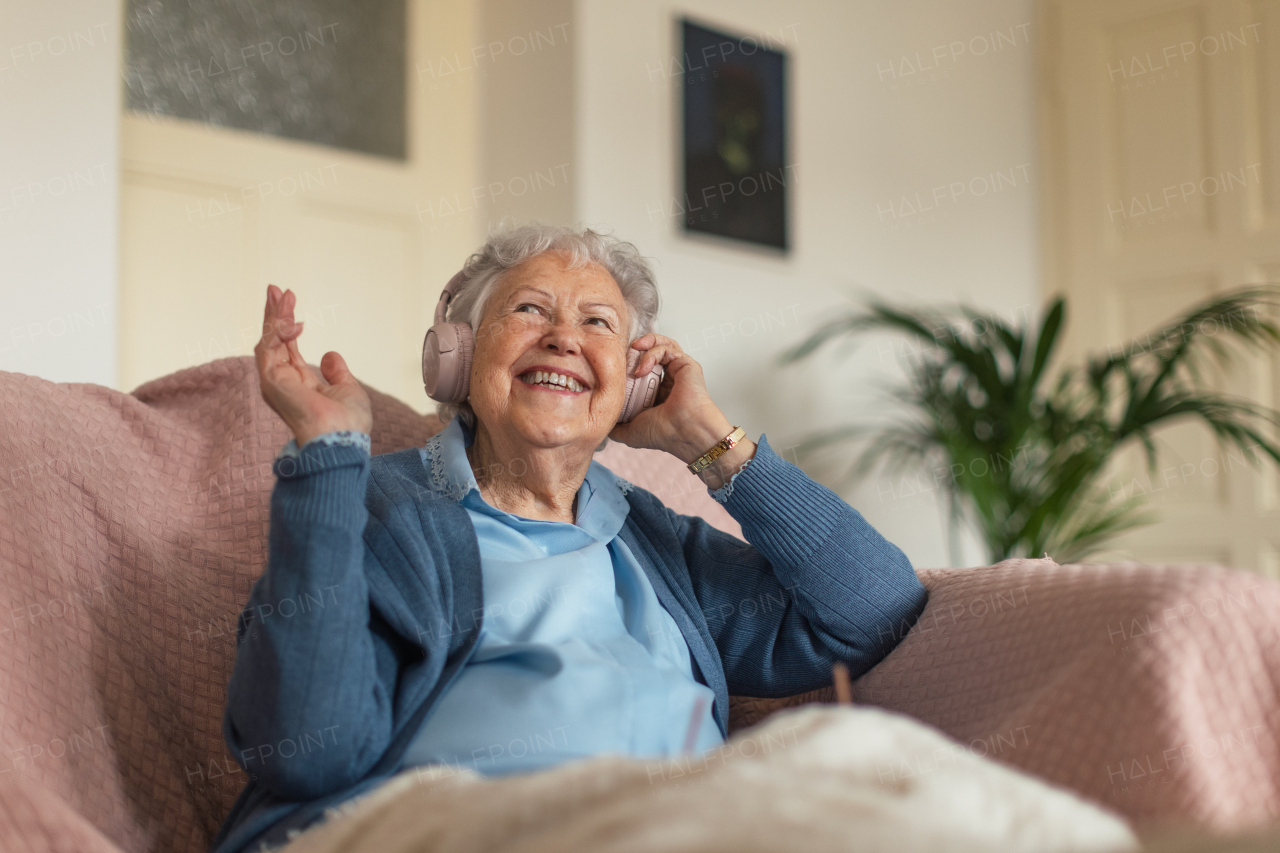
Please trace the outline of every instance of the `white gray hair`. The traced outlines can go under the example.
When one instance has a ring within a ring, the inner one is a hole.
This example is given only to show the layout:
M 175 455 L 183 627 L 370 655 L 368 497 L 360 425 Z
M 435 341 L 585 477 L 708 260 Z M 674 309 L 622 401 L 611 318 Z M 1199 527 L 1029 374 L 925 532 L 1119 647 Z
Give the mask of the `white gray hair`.
M 448 306 L 448 322 L 465 322 L 475 331 L 483 322 L 488 303 L 503 275 L 528 260 L 547 252 L 563 253 L 568 259 L 568 269 L 580 268 L 590 263 L 597 263 L 607 271 L 618 285 L 628 309 L 630 320 L 627 344 L 652 331 L 659 308 L 659 296 L 652 269 L 632 243 L 589 229 L 577 230 L 568 227 L 536 223 L 495 231 L 478 251 L 470 256 L 463 267 L 465 278 Z M 475 425 L 475 415 L 469 403 L 465 401 L 460 403 L 437 403 L 437 413 L 444 423 L 456 416 L 471 430 Z

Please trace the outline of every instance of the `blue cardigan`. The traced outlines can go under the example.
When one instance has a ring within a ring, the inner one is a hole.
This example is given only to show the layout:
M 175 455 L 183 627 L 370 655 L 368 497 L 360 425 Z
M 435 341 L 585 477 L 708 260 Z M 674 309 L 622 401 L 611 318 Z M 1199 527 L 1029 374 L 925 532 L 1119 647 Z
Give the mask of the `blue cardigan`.
M 238 621 L 236 654 L 223 725 L 225 741 L 249 779 L 210 848 L 218 853 L 235 853 L 256 842 L 283 844 L 289 832 L 323 819 L 325 809 L 373 788 L 398 771 L 402 755 L 435 701 L 447 688 L 477 644 L 483 606 L 478 541 L 465 508 L 434 493 L 417 447 L 372 458 L 361 448 L 312 443 L 295 458 L 277 459 L 270 511 L 269 561 Z M 727 737 L 729 695 L 782 697 L 829 685 L 834 661 L 845 661 L 854 676 L 864 672 L 891 651 L 923 609 L 927 595 L 904 554 L 881 536 L 846 502 L 776 454 L 762 435 L 753 461 L 742 469 L 724 506 L 740 524 L 749 545 L 696 517 L 676 514 L 643 488 L 627 489 L 628 517 L 620 535 L 638 558 L 660 601 L 676 621 L 690 649 L 695 677 L 714 691 L 714 719 Z

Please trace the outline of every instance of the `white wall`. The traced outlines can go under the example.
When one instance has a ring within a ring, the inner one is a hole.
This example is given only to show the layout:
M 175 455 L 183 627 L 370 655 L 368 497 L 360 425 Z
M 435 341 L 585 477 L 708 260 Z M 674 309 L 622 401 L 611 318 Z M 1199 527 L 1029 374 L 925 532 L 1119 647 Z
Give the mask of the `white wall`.
M 655 259 L 665 302 L 660 325 L 703 364 L 714 396 L 729 417 L 782 452 L 812 430 L 882 413 L 874 385 L 897 371 L 890 344 L 866 344 L 843 363 L 830 354 L 797 368 L 777 369 L 771 359 L 820 321 L 849 304 L 841 293 L 854 288 L 911 301 L 965 300 L 1009 314 L 1034 313 L 1038 300 L 1037 215 L 1032 0 L 839 0 L 778 3 L 768 0 L 692 0 L 677 6 L 661 0 L 579 0 L 575 24 L 577 208 L 584 223 L 610 226 Z M 674 19 L 684 14 L 749 35 L 786 39 L 790 58 L 793 249 L 786 258 L 681 237 L 678 220 L 656 210 L 670 207 L 680 173 L 676 147 L 680 78 L 663 72 L 679 54 Z M 900 482 L 882 477 L 843 494 L 920 567 L 949 564 L 942 523 L 930 493 L 908 494 Z M 1012 170 L 1017 184 L 980 197 L 981 177 Z M 847 453 L 804 464 L 819 479 L 833 483 L 834 463 Z M 957 562 L 971 565 L 985 561 L 970 539 Z M 933 209 L 913 215 L 901 202 L 917 196 Z M 751 332 L 772 321 L 773 333 Z M 942 202 L 930 203 L 939 186 Z
M 0 5 L 0 107 L 5 132 L 0 135 L 0 370 L 32 374 L 57 381 L 82 381 L 114 386 L 117 366 L 117 233 L 122 0 L 80 0 L 74 4 L 11 2 Z
M 499 221 L 505 217 L 521 222 L 536 219 L 562 223 L 574 220 L 575 199 L 573 190 L 574 104 L 573 0 L 477 0 L 480 36 L 486 58 L 492 56 L 479 86 L 483 183 L 492 194 L 488 220 Z
M 446 156 L 467 187 L 568 163 L 572 205 L 558 191 L 508 210 L 497 204 L 489 213 L 574 220 L 612 228 L 656 260 L 665 301 L 661 325 L 703 363 L 716 399 L 731 418 L 784 452 L 811 430 L 883 412 L 873 385 L 897 371 L 890 346 L 868 343 L 842 363 L 831 353 L 797 368 L 776 368 L 772 358 L 820 320 L 848 304 L 842 294 L 850 288 L 921 301 L 964 299 L 1015 316 L 1038 303 L 1032 0 L 798 0 L 789 4 L 752 0 L 693 0 L 679 7 L 660 0 L 575 0 L 566 22 L 566 0 L 553 0 L 513 19 L 499 0 L 458 11 L 485 32 L 456 37 L 477 45 L 556 27 L 555 56 L 502 57 L 474 81 L 440 88 L 452 97 L 479 99 L 508 74 L 564 77 L 564 50 L 572 50 L 571 86 L 543 95 L 573 111 L 525 109 L 530 162 L 512 160 L 525 149 L 482 144 L 479 169 Z M 70 13 L 53 4 L 9 3 L 0 12 L 0 110 L 6 129 L 0 140 L 0 367 L 53 378 L 116 385 L 117 143 L 120 103 L 120 0 L 81 0 Z M 793 251 L 785 258 L 682 236 L 668 210 L 679 179 L 677 140 L 680 78 L 667 76 L 677 51 L 675 19 L 684 14 L 740 33 L 784 40 L 790 54 Z M 842 493 L 920 566 L 948 564 L 942 524 L 930 494 L 904 495 L 901 482 L 882 478 Z M 1016 174 L 1016 185 L 979 197 L 945 189 L 997 171 Z M 489 222 L 432 235 L 460 259 Z M 840 455 L 805 462 L 815 477 L 833 483 Z M 902 200 L 929 199 L 939 186 L 944 201 L 931 211 L 904 215 Z M 544 127 L 552 118 L 573 123 L 568 151 L 560 127 Z M 1006 34 L 998 53 L 988 46 L 996 30 Z M 57 41 L 78 32 L 74 53 Z M 431 303 L 440 283 L 432 278 L 424 304 Z M 982 561 L 971 546 L 959 562 Z M 910 74 L 917 57 L 932 68 Z

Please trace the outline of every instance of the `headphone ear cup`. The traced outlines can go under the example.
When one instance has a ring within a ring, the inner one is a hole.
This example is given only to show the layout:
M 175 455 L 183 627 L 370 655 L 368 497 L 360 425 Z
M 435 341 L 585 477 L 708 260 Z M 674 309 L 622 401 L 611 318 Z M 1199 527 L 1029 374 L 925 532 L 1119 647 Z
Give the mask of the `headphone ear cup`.
M 665 374 L 663 366 L 655 366 L 650 373 L 642 377 L 631 376 L 643 355 L 639 350 L 630 349 L 628 354 L 627 379 L 624 403 L 619 422 L 624 423 L 630 422 L 644 410 L 654 405 L 659 387 Z
M 457 403 L 465 401 L 469 395 L 469 376 L 474 354 L 474 336 L 469 325 L 462 323 L 441 323 L 433 326 L 425 335 L 422 362 L 424 389 L 430 398 L 440 403 Z
M 469 384 L 474 355 L 474 336 L 471 327 L 464 323 L 454 324 L 458 343 L 457 353 L 458 361 L 457 378 L 455 384 L 454 399 L 450 402 L 463 402 L 469 398 L 470 391 Z

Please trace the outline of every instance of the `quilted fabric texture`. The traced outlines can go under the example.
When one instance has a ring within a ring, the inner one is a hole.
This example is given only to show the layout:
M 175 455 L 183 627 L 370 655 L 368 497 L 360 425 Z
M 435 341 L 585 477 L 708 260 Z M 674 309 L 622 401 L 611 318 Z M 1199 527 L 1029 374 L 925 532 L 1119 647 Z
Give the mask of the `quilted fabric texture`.
M 1273 822 L 1280 811 L 1280 583 L 1256 575 L 1212 566 L 1152 566 L 1148 565 L 1060 566 L 1048 560 L 1010 560 L 989 568 L 921 571 L 931 599 L 921 619 L 889 657 L 855 683 L 855 701 L 909 714 L 950 734 L 976 754 L 989 756 L 1076 791 L 1143 825 L 1185 822 L 1225 832 Z M 736 699 L 734 724 L 748 726 L 780 706 L 832 700 L 831 689 L 784 700 Z M 887 782 L 930 771 L 926 765 L 883 768 Z
M 261 399 L 251 357 L 216 361 L 147 383 L 129 395 L 89 384 L 61 384 L 0 371 L 0 709 L 0 833 L 7 851 L 204 851 L 243 784 L 244 775 L 223 747 L 220 725 L 238 610 L 265 564 L 272 459 L 290 433 Z M 1277 808 L 1276 675 L 1280 668 L 1274 623 L 1280 608 L 1280 584 L 1225 570 L 1124 566 L 1105 569 L 1034 563 L 921 573 L 933 596 L 922 620 L 892 656 L 857 683 L 859 700 L 912 714 L 986 753 L 1102 800 L 1128 816 L 1181 815 L 1218 828 L 1256 822 Z M 676 459 L 613 444 L 598 458 L 622 476 L 662 497 L 669 506 L 737 532 L 730 518 Z M 374 411 L 373 450 L 379 454 L 423 443 L 440 425 L 370 388 Z M 737 698 L 731 714 L 737 726 L 750 723 L 781 703 Z M 929 768 L 885 768 L 891 779 Z

